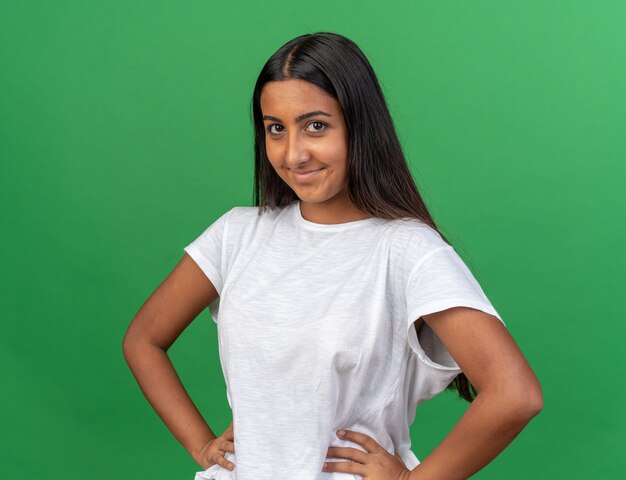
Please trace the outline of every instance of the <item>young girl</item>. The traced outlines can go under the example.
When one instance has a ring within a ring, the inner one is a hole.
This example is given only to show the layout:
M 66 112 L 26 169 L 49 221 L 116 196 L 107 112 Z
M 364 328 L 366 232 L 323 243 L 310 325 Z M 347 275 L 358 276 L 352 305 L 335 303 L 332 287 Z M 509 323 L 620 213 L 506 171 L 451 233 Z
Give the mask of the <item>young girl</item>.
M 439 231 L 417 189 L 406 162 L 376 76 L 362 51 L 349 39 L 330 32 L 299 36 L 282 46 L 265 64 L 256 83 L 251 104 L 255 128 L 255 207 L 234 207 L 223 214 L 186 248 L 181 261 L 138 311 L 124 338 L 124 355 L 145 396 L 170 430 L 203 469 L 195 479 L 295 480 L 364 478 L 370 480 L 465 479 L 481 469 L 500 453 L 544 406 L 539 382 L 479 284 L 451 245 Z M 218 328 L 219 353 L 233 417 L 230 427 L 218 437 L 212 432 L 185 391 L 166 352 L 187 325 L 208 305 Z M 440 445 L 421 463 L 412 451 L 409 432 L 418 405 L 447 388 L 455 389 L 471 405 Z

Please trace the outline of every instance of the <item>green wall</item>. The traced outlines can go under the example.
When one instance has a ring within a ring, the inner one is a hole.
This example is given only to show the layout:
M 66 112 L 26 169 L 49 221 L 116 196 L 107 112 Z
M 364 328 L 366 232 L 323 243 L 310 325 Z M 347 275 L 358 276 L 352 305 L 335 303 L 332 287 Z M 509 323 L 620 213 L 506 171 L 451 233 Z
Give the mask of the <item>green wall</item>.
M 626 3 L 619 1 L 432 2 L 416 1 L 215 2 L 209 1 L 1 1 L 0 6 L 0 185 L 2 278 L 0 356 L 2 447 L 0 451 L 3 478 L 123 479 L 191 479 L 198 468 L 146 402 L 123 358 L 121 342 L 127 326 L 143 302 L 182 257 L 184 247 L 222 213 L 236 205 L 252 205 L 253 164 L 249 101 L 257 74 L 268 57 L 283 43 L 299 34 L 327 30 L 349 36 L 365 51 L 380 79 L 416 180 L 438 223 L 475 274 L 540 379 L 546 407 L 502 454 L 473 478 L 482 479 L 618 478 L 625 470 L 624 327 L 626 104 Z M 221 433 L 231 421 L 218 357 L 215 326 L 205 310 L 171 349 L 171 356 L 185 386 L 214 431 Z M 461 416 L 467 404 L 448 391 L 420 407 L 412 431 L 414 452 L 423 460 Z

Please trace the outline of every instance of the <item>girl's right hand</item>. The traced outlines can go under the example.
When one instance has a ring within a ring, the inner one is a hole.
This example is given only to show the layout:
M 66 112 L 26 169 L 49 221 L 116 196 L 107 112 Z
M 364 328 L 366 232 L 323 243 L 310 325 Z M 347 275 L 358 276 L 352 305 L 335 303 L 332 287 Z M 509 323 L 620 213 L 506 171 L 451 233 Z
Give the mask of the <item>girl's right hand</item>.
M 198 455 L 198 463 L 205 469 L 217 464 L 232 471 L 236 465 L 225 458 L 225 453 L 228 452 L 234 453 L 234 435 L 233 422 L 231 421 L 230 425 L 222 434 L 206 443 L 201 449 Z

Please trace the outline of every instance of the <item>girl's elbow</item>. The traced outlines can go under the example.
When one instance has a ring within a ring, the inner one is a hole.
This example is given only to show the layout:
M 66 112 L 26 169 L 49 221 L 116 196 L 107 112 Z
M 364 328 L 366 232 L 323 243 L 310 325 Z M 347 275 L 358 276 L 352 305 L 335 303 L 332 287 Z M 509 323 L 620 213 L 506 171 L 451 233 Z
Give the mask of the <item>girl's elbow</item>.
M 129 338 L 125 338 L 122 342 L 122 352 L 125 359 L 127 363 L 131 362 L 134 355 L 135 347 L 135 343 L 130 340 Z
M 502 385 L 498 388 L 485 393 L 495 405 L 498 405 L 503 416 L 513 423 L 527 423 L 534 417 L 540 413 L 544 405 L 542 390 L 537 380 L 532 382 L 507 382 L 507 385 Z
M 542 411 L 544 405 L 544 401 L 542 392 L 539 387 L 536 392 L 532 395 L 528 402 L 529 413 L 534 417 Z
M 515 412 L 522 420 L 528 420 L 528 421 L 537 415 L 542 411 L 544 404 L 543 394 L 540 386 L 538 382 L 534 382 L 531 385 L 527 385 L 518 393 Z
M 147 343 L 146 339 L 142 337 L 141 332 L 137 331 L 137 329 L 133 329 L 129 328 L 126 333 L 122 341 L 122 351 L 125 359 L 128 363 L 134 358 L 141 355 L 144 348 Z

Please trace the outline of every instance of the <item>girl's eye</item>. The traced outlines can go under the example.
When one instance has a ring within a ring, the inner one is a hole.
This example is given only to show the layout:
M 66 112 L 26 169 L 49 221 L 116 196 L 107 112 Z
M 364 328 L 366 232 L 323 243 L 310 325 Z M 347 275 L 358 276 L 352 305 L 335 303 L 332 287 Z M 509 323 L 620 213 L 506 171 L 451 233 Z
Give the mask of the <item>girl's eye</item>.
M 326 128 L 326 126 L 323 122 L 317 121 L 313 121 L 306 127 L 313 125 L 314 125 L 318 126 L 311 131 L 318 132 L 322 131 L 325 126 Z
M 267 129 L 268 133 L 273 134 L 280 133 L 280 131 L 278 132 L 272 131 L 272 127 L 276 127 L 283 128 L 281 125 L 277 124 L 272 124 L 267 127 Z

